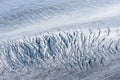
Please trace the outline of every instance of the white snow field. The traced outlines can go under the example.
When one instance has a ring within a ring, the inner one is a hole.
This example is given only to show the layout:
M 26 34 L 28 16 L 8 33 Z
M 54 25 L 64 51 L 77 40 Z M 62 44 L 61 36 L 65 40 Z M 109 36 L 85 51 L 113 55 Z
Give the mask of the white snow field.
M 120 80 L 120 0 L 26 0 L 0 0 L 0 80 Z

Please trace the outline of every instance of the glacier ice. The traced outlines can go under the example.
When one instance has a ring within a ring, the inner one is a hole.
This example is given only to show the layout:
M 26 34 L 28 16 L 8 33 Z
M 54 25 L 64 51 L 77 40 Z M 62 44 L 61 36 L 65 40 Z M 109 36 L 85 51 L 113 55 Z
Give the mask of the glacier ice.
M 119 66 L 120 58 L 119 54 L 120 52 L 120 27 L 119 29 L 120 23 L 120 0 L 26 0 L 0 0 L 0 80 L 119 80 L 120 70 L 120 64 Z
M 88 74 L 91 70 L 97 72 L 98 72 L 101 67 L 105 67 L 112 64 L 112 63 L 115 64 L 115 62 L 119 61 L 120 46 L 120 42 L 119 38 L 115 39 L 108 38 L 111 33 L 109 27 L 104 34 L 98 27 L 98 33 L 94 32 L 89 29 L 89 34 L 87 34 L 80 30 L 71 30 L 55 32 L 43 34 L 36 36 L 27 37 L 22 40 L 3 42 L 5 43 L 0 45 L 0 65 L 1 63 L 0 69 L 1 75 L 0 79 L 3 79 L 5 75 L 6 77 L 5 78 L 11 80 L 12 80 L 19 76 L 20 79 L 37 80 L 37 78 L 40 80 L 57 80 L 69 80 L 70 76 L 77 75 L 78 75 L 75 79 L 75 80 L 82 79 L 88 80 L 86 76 L 88 70 Z M 89 80 L 94 80 L 88 76 Z M 96 80 L 99 80 L 99 76 L 98 79 Z M 82 74 L 85 73 L 84 75 Z

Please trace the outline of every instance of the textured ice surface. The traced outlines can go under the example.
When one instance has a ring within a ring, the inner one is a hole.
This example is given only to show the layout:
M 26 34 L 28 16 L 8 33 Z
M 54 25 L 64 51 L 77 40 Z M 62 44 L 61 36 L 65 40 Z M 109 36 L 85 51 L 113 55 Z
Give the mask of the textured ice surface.
M 0 80 L 120 80 L 120 67 L 119 62 L 120 64 L 120 30 L 120 0 L 27 0 L 29 1 L 23 0 L 1 0 L 0 5 Z
M 83 34 L 85 33 L 80 30 L 73 30 L 61 31 L 54 33 L 41 34 L 37 36 L 33 37 L 24 38 L 23 40 L 4 42 L 5 43 L 0 45 L 0 61 L 1 66 L 0 69 L 1 75 L 0 79 L 13 80 L 23 80 L 65 80 L 77 80 L 81 79 L 86 80 L 108 80 L 112 78 L 115 79 L 113 78 L 119 79 L 119 73 L 120 73 L 119 69 L 120 67 L 119 63 L 120 55 L 119 57 L 120 49 L 120 42 L 119 38 L 113 39 L 112 39 L 108 36 L 110 35 L 110 31 L 111 30 L 107 29 L 106 32 L 102 32 L 100 29 L 98 29 L 98 33 L 92 32 L 94 31 L 88 30 L 89 34 Z

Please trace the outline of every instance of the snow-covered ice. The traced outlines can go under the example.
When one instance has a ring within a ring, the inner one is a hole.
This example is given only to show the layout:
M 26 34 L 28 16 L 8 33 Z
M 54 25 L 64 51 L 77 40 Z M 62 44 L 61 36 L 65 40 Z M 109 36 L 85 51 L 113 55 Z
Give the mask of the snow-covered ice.
M 0 7 L 0 80 L 119 80 L 120 70 L 120 64 L 119 66 L 120 58 L 120 4 L 120 0 L 27 0 L 29 1 L 23 0 L 1 0 Z

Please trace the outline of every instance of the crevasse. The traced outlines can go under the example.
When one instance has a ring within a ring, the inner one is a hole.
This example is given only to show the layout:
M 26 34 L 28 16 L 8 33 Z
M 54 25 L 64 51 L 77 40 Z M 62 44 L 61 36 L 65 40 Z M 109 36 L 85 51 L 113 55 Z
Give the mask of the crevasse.
M 98 27 L 98 31 L 97 33 L 92 31 L 93 30 L 89 30 L 89 34 L 84 34 L 84 32 L 80 30 L 74 30 L 60 31 L 56 33 L 52 32 L 54 33 L 40 34 L 39 36 L 29 37 L 24 38 L 26 39 L 21 40 L 4 42 L 4 44 L 1 44 L 0 47 L 0 71 L 2 75 L 4 75 L 9 72 L 12 74 L 16 74 L 21 71 L 21 73 L 23 69 L 24 73 L 25 73 L 24 69 L 27 69 L 27 71 L 33 71 L 38 69 L 38 71 L 44 70 L 43 73 L 45 72 L 53 69 L 57 71 L 59 69 L 65 70 L 67 74 L 68 73 L 71 71 L 81 72 L 99 67 L 104 67 L 120 58 L 119 55 L 120 51 L 120 47 L 119 38 L 115 40 L 113 40 L 108 36 L 112 33 L 110 33 L 110 28 L 106 29 L 106 33 L 102 33 L 102 32 Z M 56 73 L 52 76 L 55 77 Z M 32 72 L 28 74 L 33 74 Z M 15 73 L 11 73 L 11 71 L 13 72 Z M 24 76 L 27 75 L 26 73 Z M 42 77 L 43 76 L 39 77 L 42 78 Z M 59 70 L 58 73 L 60 72 Z

